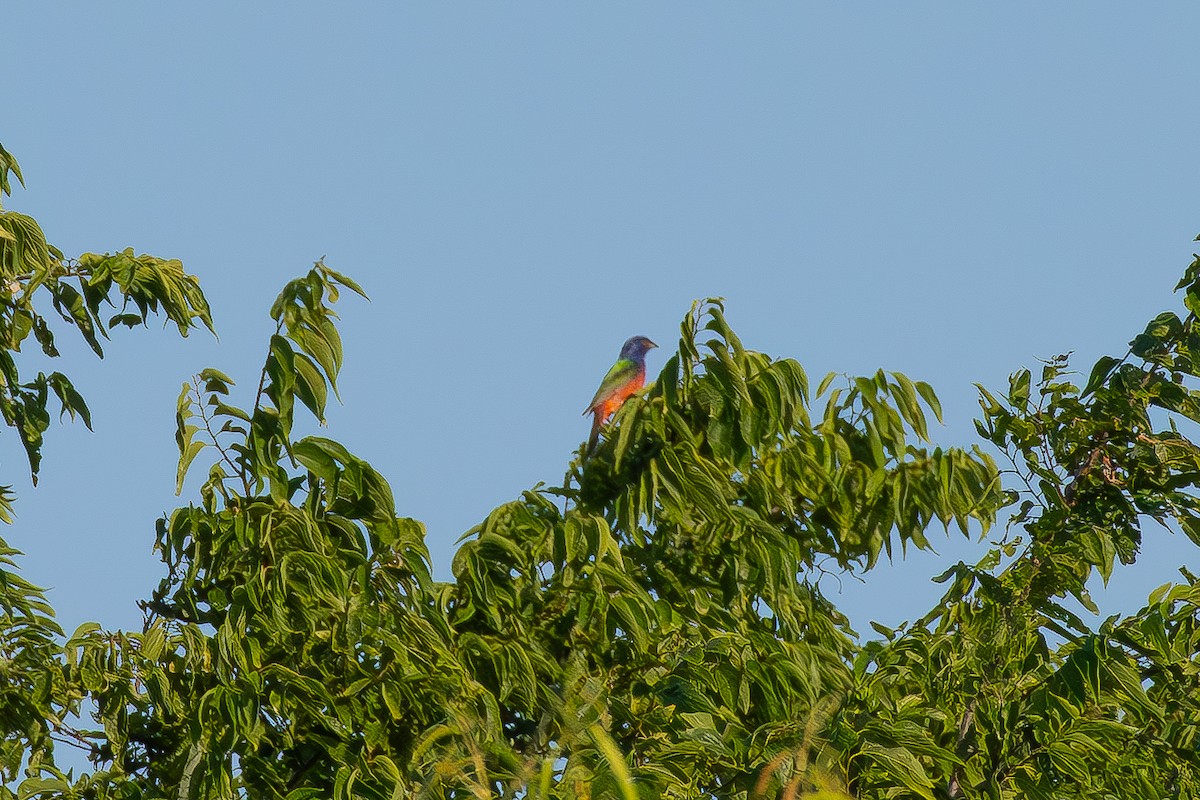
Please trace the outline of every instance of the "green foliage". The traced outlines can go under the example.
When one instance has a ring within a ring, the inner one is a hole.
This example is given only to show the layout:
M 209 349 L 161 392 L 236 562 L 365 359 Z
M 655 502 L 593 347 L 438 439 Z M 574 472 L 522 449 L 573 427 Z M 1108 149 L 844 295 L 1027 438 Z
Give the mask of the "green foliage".
M 24 187 L 24 180 L 16 160 L 0 143 L 0 208 L 3 208 L 3 197 L 11 195 L 11 188 L 10 175 L 15 176 Z
M 625 769 L 640 792 L 672 797 L 746 796 L 763 765 L 802 746 L 807 722 L 824 703 L 851 691 L 853 640 L 846 621 L 819 591 L 822 565 L 868 567 L 895 541 L 927 547 L 924 530 L 934 519 L 966 530 L 970 519 L 990 526 L 1000 499 L 994 464 L 979 452 L 927 450 L 915 445 L 927 436 L 924 406 L 940 413 L 931 389 L 899 375 L 856 379 L 829 393 L 819 417 L 810 412 L 807 377 L 799 364 L 746 350 L 728 327 L 719 300 L 696 305 L 682 324 L 679 347 L 646 397 L 631 399 L 617 414 L 609 439 L 584 463 L 576 462 L 564 488 L 532 493 L 493 512 L 462 546 L 455 559 L 450 618 L 467 662 L 501 704 L 505 733 L 523 759 L 564 758 L 560 788 L 617 781 L 608 750 L 589 741 L 589 725 L 599 723 L 632 764 Z M 523 771 L 500 777 L 501 784 L 522 786 Z M 566 500 L 566 512 L 550 501 L 556 495 Z M 587 697 L 591 710 L 571 701 Z
M 206 370 L 184 387 L 179 406 L 180 482 L 202 446 L 214 449 L 215 460 L 200 491 L 204 504 L 181 509 L 159 523 L 157 543 L 169 573 L 149 602 L 146 634 L 157 636 L 162 645 L 120 654 L 146 688 L 105 719 L 110 736 L 129 743 L 114 762 L 114 788 L 128 781 L 164 786 L 187 785 L 201 796 L 223 796 L 236 788 L 260 797 L 291 792 L 299 796 L 386 796 L 412 782 L 406 768 L 432 728 L 447 724 L 447 710 L 462 704 L 466 715 L 480 694 L 451 652 L 449 626 L 436 605 L 421 524 L 396 515 L 390 488 L 376 471 L 335 442 L 317 436 L 291 440 L 297 399 L 320 420 L 341 364 L 340 340 L 330 321 L 339 286 L 362 290 L 318 261 L 308 275 L 287 285 L 270 312 L 278 324 L 249 411 L 228 403 L 234 381 L 218 371 Z
M 928 423 L 942 414 L 932 387 L 897 373 L 825 377 L 813 391 L 800 364 L 746 349 L 727 323 L 721 300 L 698 302 L 682 321 L 678 346 L 651 387 L 622 406 L 594 452 L 577 451 L 561 487 L 537 486 L 493 511 L 461 540 L 449 584 L 432 580 L 422 524 L 399 514 L 386 479 L 334 439 L 297 433 L 324 419 L 344 359 L 332 305 L 359 286 L 321 262 L 283 290 L 269 311 L 276 324 L 252 395 L 214 368 L 184 383 L 177 406 L 177 491 L 194 499 L 157 522 L 156 546 L 165 568 L 140 632 L 110 632 L 88 623 L 64 641 L 40 592 L 15 574 L 11 550 L 0 549 L 0 764 L 2 797 L 161 798 L 937 798 L 1196 797 L 1200 792 L 1199 580 L 1189 573 L 1155 591 L 1139 613 L 1088 623 L 1076 609 L 1095 609 L 1087 589 L 1137 558 L 1146 521 L 1200 538 L 1200 450 L 1188 435 L 1200 418 L 1200 257 L 1181 281 L 1187 315 L 1158 315 L 1121 358 L 1103 357 L 1079 383 L 1064 356 L 1013 375 L 1004 393 L 981 388 L 980 435 L 1003 459 L 1003 472 L 985 450 L 936 447 Z M 210 320 L 202 294 L 176 263 L 124 253 L 65 262 L 31 221 L 2 212 L 5 279 L 20 284 L 0 316 L 7 360 L 31 332 L 46 349 L 45 323 L 25 301 L 40 289 L 97 351 L 107 329 L 161 312 L 183 331 Z M 1012 512 L 983 560 L 944 571 L 945 596 L 926 616 L 863 641 L 821 590 L 825 575 L 869 575 L 880 559 L 928 547 L 931 529 L 988 534 L 1005 506 Z M 87 405 L 57 372 L 6 390 L 35 471 L 50 393 L 90 425 Z M 58 769 L 55 740 L 84 748 L 94 769 L 80 777 Z M 97 308 L 112 294 L 127 306 L 102 325 Z M 0 148 L 0 186 L 21 173 Z M 190 484 L 198 459 L 208 470 Z M 77 716 L 98 729 L 73 728 Z
M 60 372 L 23 374 L 20 369 L 21 348 L 32 339 L 44 357 L 58 358 L 55 333 L 45 308 L 47 304 L 65 324 L 76 329 L 100 357 L 104 354 L 101 342 L 115 325 L 147 324 L 150 313 L 161 313 L 175 323 L 183 336 L 199 322 L 211 330 L 211 312 L 195 278 L 184 274 L 181 262 L 134 255 L 131 249 L 115 255 L 86 254 L 71 260 L 50 244 L 34 218 L 0 207 L 0 413 L 22 442 L 35 485 L 42 456 L 43 438 L 50 426 L 52 396 L 61 416 L 79 417 L 90 429 L 92 420 L 88 405 L 67 376 Z M 21 787 L 24 794 L 62 790 L 72 784 L 54 765 L 54 741 L 68 741 L 101 756 L 88 735 L 71 727 L 68 720 L 81 712 L 87 691 L 69 658 L 64 661 L 62 635 L 42 592 L 15 573 L 15 551 L 0 538 L 0 728 L 4 736 L 0 751 L 0 780 L 10 784 L 23 769 L 31 776 Z M 11 194 L 11 175 L 24 185 L 18 161 L 0 145 L 0 200 Z M 10 486 L 0 486 L 0 519 L 11 523 L 14 498 Z M 102 308 L 119 304 L 122 313 L 104 322 Z M 0 788 L 0 797 L 11 796 L 10 789 Z
M 40 308 L 48 303 L 64 323 L 75 328 L 98 356 L 103 357 L 102 341 L 113 327 L 147 325 L 150 313 L 162 313 L 184 336 L 198 323 L 212 330 L 210 310 L 197 281 L 183 271 L 182 262 L 135 254 L 131 248 L 116 254 L 86 254 L 70 260 L 48 242 L 38 222 L 24 214 L 0 209 L 0 344 L 0 410 L 7 425 L 16 431 L 25 449 L 35 485 L 40 464 L 43 437 L 50 424 L 49 395 L 53 391 L 62 415 L 79 416 L 90 429 L 92 417 L 82 396 L 63 373 L 39 374 L 27 381 L 20 373 L 16 356 L 31 335 L 46 357 L 59 357 L 52 328 Z M 19 167 L 13 156 L 0 146 L 0 195 L 10 195 L 10 173 L 23 183 Z M 0 498 L 0 518 L 10 522 L 11 504 Z M 104 320 L 103 306 L 115 308 L 119 313 Z
M 854 665 L 861 689 L 843 711 L 839 736 L 852 743 L 850 783 L 864 797 L 882 794 L 895 784 L 896 766 L 874 756 L 874 747 L 899 744 L 922 759 L 923 777 L 952 797 L 1194 797 L 1200 794 L 1200 759 L 1194 739 L 1200 700 L 1195 659 L 1200 647 L 1196 626 L 1199 585 L 1185 569 L 1183 585 L 1163 585 L 1139 613 L 1090 626 L 1064 604 L 1069 598 L 1095 613 L 1087 585 L 1095 572 L 1106 584 L 1116 565 L 1136 561 L 1146 522 L 1183 532 L 1196 543 L 1200 450 L 1185 432 L 1200 419 L 1200 371 L 1194 357 L 1200 337 L 1200 258 L 1196 259 L 1177 288 L 1186 289 L 1186 318 L 1167 312 L 1153 319 L 1123 358 L 1099 358 L 1082 388 L 1071 381 L 1065 355 L 1047 361 L 1037 382 L 1028 369 L 1014 373 L 1003 396 L 981 388 L 980 434 L 1004 453 L 1011 466 L 1013 512 L 1008 533 L 979 565 L 956 565 L 939 578 L 949 589 L 937 607 L 912 627 L 863 648 Z M 920 741 L 904 742 L 898 731 L 920 732 Z
M 53 748 L 51 738 L 53 727 L 46 722 L 58 717 L 69 702 L 69 692 L 57 663 L 62 633 L 41 591 L 12 571 L 17 551 L 0 542 L 0 720 L 4 720 L 4 739 L 0 749 L 0 773 L 10 780 L 18 774 L 25 760 L 34 768 L 50 758 Z

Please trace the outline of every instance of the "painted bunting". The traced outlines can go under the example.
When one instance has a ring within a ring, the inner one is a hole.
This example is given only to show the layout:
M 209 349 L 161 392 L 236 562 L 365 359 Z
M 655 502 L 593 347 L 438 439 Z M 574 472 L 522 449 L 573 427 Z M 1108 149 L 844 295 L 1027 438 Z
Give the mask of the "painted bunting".
M 645 358 L 647 351 L 658 346 L 645 336 L 634 336 L 625 342 L 615 363 L 605 376 L 591 402 L 582 414 L 592 413 L 594 418 L 586 452 L 590 453 L 596 447 L 601 427 L 626 399 L 641 389 L 645 382 L 646 369 Z

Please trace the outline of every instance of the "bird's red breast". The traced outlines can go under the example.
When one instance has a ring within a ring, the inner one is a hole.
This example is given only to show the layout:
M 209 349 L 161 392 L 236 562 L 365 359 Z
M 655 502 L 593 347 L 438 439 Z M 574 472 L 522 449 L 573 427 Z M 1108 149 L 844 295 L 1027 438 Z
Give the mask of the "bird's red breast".
M 646 373 L 644 366 L 627 381 L 619 385 L 592 407 L 592 411 L 596 414 L 600 423 L 604 422 L 631 396 L 635 394 L 644 386 Z

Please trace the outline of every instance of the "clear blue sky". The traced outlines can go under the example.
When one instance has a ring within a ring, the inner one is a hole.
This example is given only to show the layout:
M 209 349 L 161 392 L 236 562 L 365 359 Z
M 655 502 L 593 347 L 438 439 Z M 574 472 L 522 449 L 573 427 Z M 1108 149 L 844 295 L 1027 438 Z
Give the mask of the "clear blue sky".
M 362 282 L 374 302 L 343 302 L 346 369 L 328 430 L 390 478 L 402 512 L 426 521 L 437 574 L 447 577 L 454 540 L 490 509 L 540 480 L 555 482 L 588 429 L 579 413 L 625 337 L 640 332 L 668 345 L 694 297 L 725 295 L 730 319 L 749 347 L 801 360 L 812 375 L 894 369 L 934 383 L 947 407 L 941 444 L 973 442 L 974 382 L 1000 387 L 1010 371 L 1071 349 L 1083 365 L 1104 352 L 1118 353 L 1151 315 L 1178 305 L 1170 290 L 1189 260 L 1200 223 L 1196 41 L 1200 12 L 1193 4 L 1034 3 L 978 4 L 463 3 L 6 5 L 0 13 L 0 141 L 21 160 L 28 185 L 7 206 L 34 215 L 67 254 L 126 248 L 182 259 L 207 287 L 221 339 L 162 331 L 119 333 L 102 365 L 74 346 L 62 364 L 91 402 L 97 432 L 67 425 L 50 431 L 41 486 L 31 489 L 13 436 L 1 436 L 2 481 L 17 484 L 19 520 L 2 534 L 25 552 L 24 573 L 46 587 L 66 629 L 91 618 L 111 627 L 138 625 L 134 600 L 147 596 L 162 572 L 151 550 L 155 518 L 190 498 L 174 499 L 173 403 L 183 379 L 213 365 L 252 387 L 270 330 L 266 310 L 281 284 L 320 257 Z M 939 551 L 846 583 L 840 601 L 862 629 L 869 618 L 892 624 L 925 611 L 940 591 L 927 579 L 973 548 L 935 536 Z M 1143 564 L 1114 576 L 1104 609 L 1134 609 L 1196 551 L 1185 538 L 1148 528 Z

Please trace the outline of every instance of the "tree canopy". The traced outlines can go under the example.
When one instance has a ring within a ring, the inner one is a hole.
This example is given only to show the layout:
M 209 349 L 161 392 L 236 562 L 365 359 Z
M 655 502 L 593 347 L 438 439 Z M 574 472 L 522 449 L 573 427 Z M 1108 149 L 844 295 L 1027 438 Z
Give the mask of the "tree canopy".
M 268 312 L 275 323 L 260 373 L 235 379 L 212 367 L 184 381 L 177 408 L 178 492 L 195 469 L 204 481 L 154 527 L 163 578 L 146 592 L 142 630 L 114 631 L 92 622 L 65 636 L 42 592 L 19 576 L 14 550 L 0 541 L 0 797 L 159 798 L 842 798 L 1193 797 L 1200 795 L 1198 579 L 1184 570 L 1133 615 L 1083 619 L 1072 600 L 1096 612 L 1087 585 L 1136 560 L 1149 521 L 1200 541 L 1200 449 L 1192 438 L 1200 410 L 1200 257 L 1180 280 L 1184 309 L 1156 316 L 1122 356 L 1101 358 L 1079 382 L 1065 356 L 1014 374 L 1003 391 L 980 387 L 979 447 L 939 448 L 929 430 L 942 411 L 932 387 L 898 373 L 825 377 L 813 386 L 800 363 L 747 349 L 727 323 L 721 299 L 697 301 L 683 318 L 676 348 L 651 386 L 620 408 L 594 454 L 575 453 L 559 486 L 538 485 L 496 509 L 462 537 L 448 583 L 433 579 L 421 523 L 400 514 L 386 478 L 331 437 L 295 434 L 298 413 L 322 421 L 344 359 L 333 306 L 363 288 L 321 261 L 285 286 Z M 179 262 L 126 252 L 65 258 L 31 217 L 0 209 L 0 407 L 37 473 L 52 407 L 91 426 L 87 404 L 64 374 L 21 374 L 20 349 L 30 338 L 53 358 L 56 327 L 73 327 L 101 357 L 110 330 L 164 316 L 182 332 L 213 325 L 204 293 Z M 926 547 L 937 530 L 993 537 L 981 562 L 955 564 L 938 577 L 946 594 L 924 617 L 864 639 L 821 591 L 821 575 L 851 572 L 869 578 L 879 559 Z M 81 775 L 60 767 L 63 747 L 83 749 L 92 767 Z M 14 158 L 0 147 L 0 192 L 22 176 Z M 2 489 L 0 516 L 9 521 L 13 492 Z

